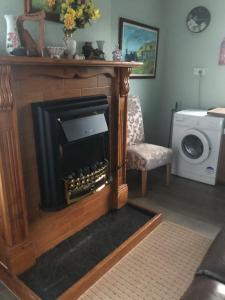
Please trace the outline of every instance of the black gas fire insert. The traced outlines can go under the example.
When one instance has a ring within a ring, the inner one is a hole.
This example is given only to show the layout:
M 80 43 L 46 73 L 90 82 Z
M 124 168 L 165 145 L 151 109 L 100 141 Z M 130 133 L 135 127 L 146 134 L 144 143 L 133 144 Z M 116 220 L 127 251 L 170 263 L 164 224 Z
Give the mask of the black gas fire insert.
M 33 103 L 32 108 L 36 147 L 41 195 L 41 208 L 48 211 L 53 211 L 61 209 L 68 205 L 80 199 L 90 193 L 101 190 L 105 185 L 109 183 L 110 173 L 109 144 L 109 108 L 106 96 L 101 95 L 99 96 L 83 97 L 70 99 Z

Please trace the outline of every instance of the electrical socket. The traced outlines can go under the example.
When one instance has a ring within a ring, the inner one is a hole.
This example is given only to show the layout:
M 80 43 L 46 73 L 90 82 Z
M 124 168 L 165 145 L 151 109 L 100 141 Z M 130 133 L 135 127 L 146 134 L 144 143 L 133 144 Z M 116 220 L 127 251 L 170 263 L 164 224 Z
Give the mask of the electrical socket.
M 202 67 L 194 67 L 193 71 L 193 75 L 196 76 L 205 76 L 206 74 L 206 69 Z

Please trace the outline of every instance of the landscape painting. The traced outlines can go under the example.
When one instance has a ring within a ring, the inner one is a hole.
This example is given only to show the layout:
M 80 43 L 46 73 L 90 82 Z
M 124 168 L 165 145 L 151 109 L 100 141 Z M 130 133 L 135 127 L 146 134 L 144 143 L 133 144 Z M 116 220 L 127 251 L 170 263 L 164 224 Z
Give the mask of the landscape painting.
M 157 28 L 142 24 L 137 22 L 122 18 L 120 18 L 119 35 L 119 45 L 122 52 L 122 56 L 124 61 L 134 61 L 143 62 L 142 66 L 134 68 L 131 77 L 134 78 L 155 78 L 156 74 L 158 43 L 159 29 Z
M 44 10 L 46 13 L 46 19 L 49 20 L 59 22 L 60 7 L 62 0 L 57 0 L 55 5 L 51 8 L 48 5 L 48 1 L 46 0 L 25 0 L 25 13 L 32 13 L 37 11 Z

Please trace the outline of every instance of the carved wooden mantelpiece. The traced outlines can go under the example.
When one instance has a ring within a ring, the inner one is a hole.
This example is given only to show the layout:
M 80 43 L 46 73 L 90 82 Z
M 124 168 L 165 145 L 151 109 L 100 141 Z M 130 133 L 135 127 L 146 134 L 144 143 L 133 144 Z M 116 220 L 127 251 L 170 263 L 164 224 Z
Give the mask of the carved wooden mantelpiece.
M 127 95 L 129 91 L 129 76 L 131 72 L 131 68 L 140 65 L 139 63 L 100 61 L 54 60 L 47 58 L 11 57 L 0 57 L 0 263 L 12 273 L 21 273 L 35 263 L 36 258 L 46 251 L 106 213 L 113 208 L 120 208 L 126 203 L 128 192 L 125 174 L 126 137 L 127 109 Z M 111 147 L 111 158 L 113 173 L 113 182 L 101 192 L 91 195 L 61 211 L 53 213 L 45 213 L 39 210 L 40 196 L 36 157 L 31 110 L 31 103 L 36 102 L 92 95 L 103 94 L 107 95 L 110 107 Z

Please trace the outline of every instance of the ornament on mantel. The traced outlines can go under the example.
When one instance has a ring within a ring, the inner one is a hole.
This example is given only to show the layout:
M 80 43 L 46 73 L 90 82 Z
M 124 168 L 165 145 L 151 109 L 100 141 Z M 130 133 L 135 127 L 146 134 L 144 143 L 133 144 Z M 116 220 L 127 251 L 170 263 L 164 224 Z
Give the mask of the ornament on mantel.
M 220 49 L 219 64 L 220 65 L 225 65 L 225 38 L 224 38 L 221 44 Z
M 6 50 L 10 56 L 12 54 L 13 50 L 17 48 L 21 45 L 20 42 L 19 36 L 16 23 L 17 19 L 17 17 L 13 15 L 4 15 L 6 22 L 7 26 L 6 43 Z
M 112 53 L 113 57 L 113 61 L 121 61 L 122 57 L 122 52 L 119 48 L 119 46 L 117 43 L 115 46 L 115 49 Z
M 77 42 L 76 41 L 73 37 L 72 34 L 72 32 L 66 31 L 64 33 L 64 43 L 66 47 L 66 51 L 65 52 L 68 58 L 70 59 L 74 58 L 74 57 L 76 53 Z

